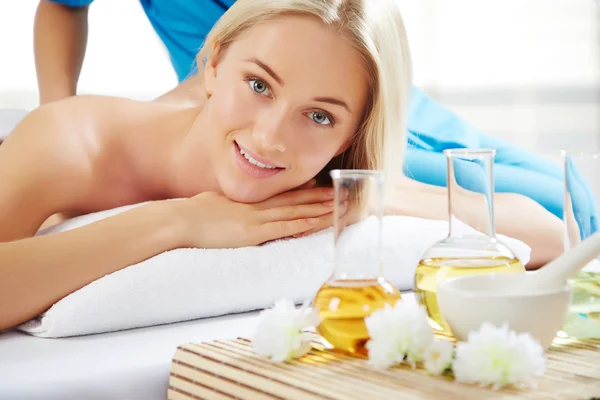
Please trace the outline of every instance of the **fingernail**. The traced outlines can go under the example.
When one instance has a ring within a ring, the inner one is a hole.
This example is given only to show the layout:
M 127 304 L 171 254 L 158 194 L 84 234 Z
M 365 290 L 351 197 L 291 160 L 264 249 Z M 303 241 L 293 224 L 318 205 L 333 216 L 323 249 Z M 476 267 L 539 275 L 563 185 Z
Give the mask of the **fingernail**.
M 329 206 L 333 206 L 334 204 L 334 200 L 330 200 L 330 201 L 323 202 L 322 204 L 329 207 Z
M 319 221 L 319 219 L 317 218 L 310 218 L 306 220 L 308 221 L 307 222 L 312 225 L 316 225 Z
M 326 195 L 333 197 L 335 194 L 335 189 L 333 188 L 329 188 L 325 191 Z

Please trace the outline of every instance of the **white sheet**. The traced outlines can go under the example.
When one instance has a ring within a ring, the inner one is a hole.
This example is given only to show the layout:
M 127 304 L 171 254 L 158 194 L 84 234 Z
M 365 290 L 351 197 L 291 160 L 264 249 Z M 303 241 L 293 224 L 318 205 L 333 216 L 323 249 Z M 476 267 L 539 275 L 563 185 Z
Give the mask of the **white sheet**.
M 39 338 L 15 331 L 0 334 L 0 400 L 113 400 L 165 400 L 169 376 L 170 362 L 177 346 L 184 343 L 239 337 L 248 337 L 253 333 L 258 313 L 253 312 L 167 325 L 102 334 L 56 339 Z
M 156 400 L 165 400 L 167 391 L 171 359 L 178 345 L 189 342 L 196 342 L 239 337 L 251 337 L 256 325 L 258 312 L 252 312 L 147 328 L 78 337 L 55 339 L 38 338 L 14 331 L 0 334 L 0 400 Z M 404 300 L 414 303 L 414 296 L 410 293 L 402 293 Z

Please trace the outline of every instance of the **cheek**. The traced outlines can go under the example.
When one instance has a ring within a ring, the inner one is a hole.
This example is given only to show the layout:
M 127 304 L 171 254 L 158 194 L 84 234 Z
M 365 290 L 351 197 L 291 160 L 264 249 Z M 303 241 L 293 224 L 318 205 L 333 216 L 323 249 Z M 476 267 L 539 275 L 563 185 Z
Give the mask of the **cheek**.
M 228 130 L 226 131 L 239 130 L 247 127 L 251 124 L 256 111 L 253 102 L 248 101 L 247 97 L 247 93 L 243 93 L 240 82 L 231 82 L 231 78 L 228 82 L 220 82 L 210 100 L 211 114 L 215 126 L 221 130 Z
M 328 133 L 326 132 L 319 137 L 313 140 L 307 140 L 297 143 L 296 152 L 298 163 L 304 171 L 305 170 L 314 176 L 324 168 L 338 152 L 342 144 L 339 140 L 331 138 L 323 138 Z

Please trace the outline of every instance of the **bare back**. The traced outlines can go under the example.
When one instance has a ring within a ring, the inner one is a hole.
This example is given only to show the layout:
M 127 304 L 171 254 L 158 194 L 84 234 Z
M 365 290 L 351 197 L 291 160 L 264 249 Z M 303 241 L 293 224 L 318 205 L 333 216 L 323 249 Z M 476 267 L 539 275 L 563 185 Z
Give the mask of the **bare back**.
M 164 194 L 153 191 L 140 176 L 140 167 L 149 163 L 152 156 L 160 158 L 156 151 L 165 145 L 161 141 L 166 130 L 171 135 L 185 134 L 186 122 L 173 124 L 174 119 L 181 120 L 182 113 L 189 115 L 190 111 L 174 105 L 135 101 L 112 97 L 82 96 L 67 99 L 38 108 L 29 114 L 16 128 L 0 148 L 0 242 L 32 236 L 48 218 L 59 213 L 70 216 L 113 208 L 118 206 L 156 199 Z

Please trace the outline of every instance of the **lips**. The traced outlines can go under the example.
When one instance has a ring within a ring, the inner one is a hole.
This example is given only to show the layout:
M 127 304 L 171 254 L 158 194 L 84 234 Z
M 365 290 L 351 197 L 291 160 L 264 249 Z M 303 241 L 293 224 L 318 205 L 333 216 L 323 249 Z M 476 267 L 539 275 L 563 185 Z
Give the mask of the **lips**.
M 268 160 L 262 158 L 251 152 L 245 148 L 241 147 L 238 143 L 234 141 L 234 156 L 239 167 L 249 176 L 259 179 L 271 177 L 286 169 Z

